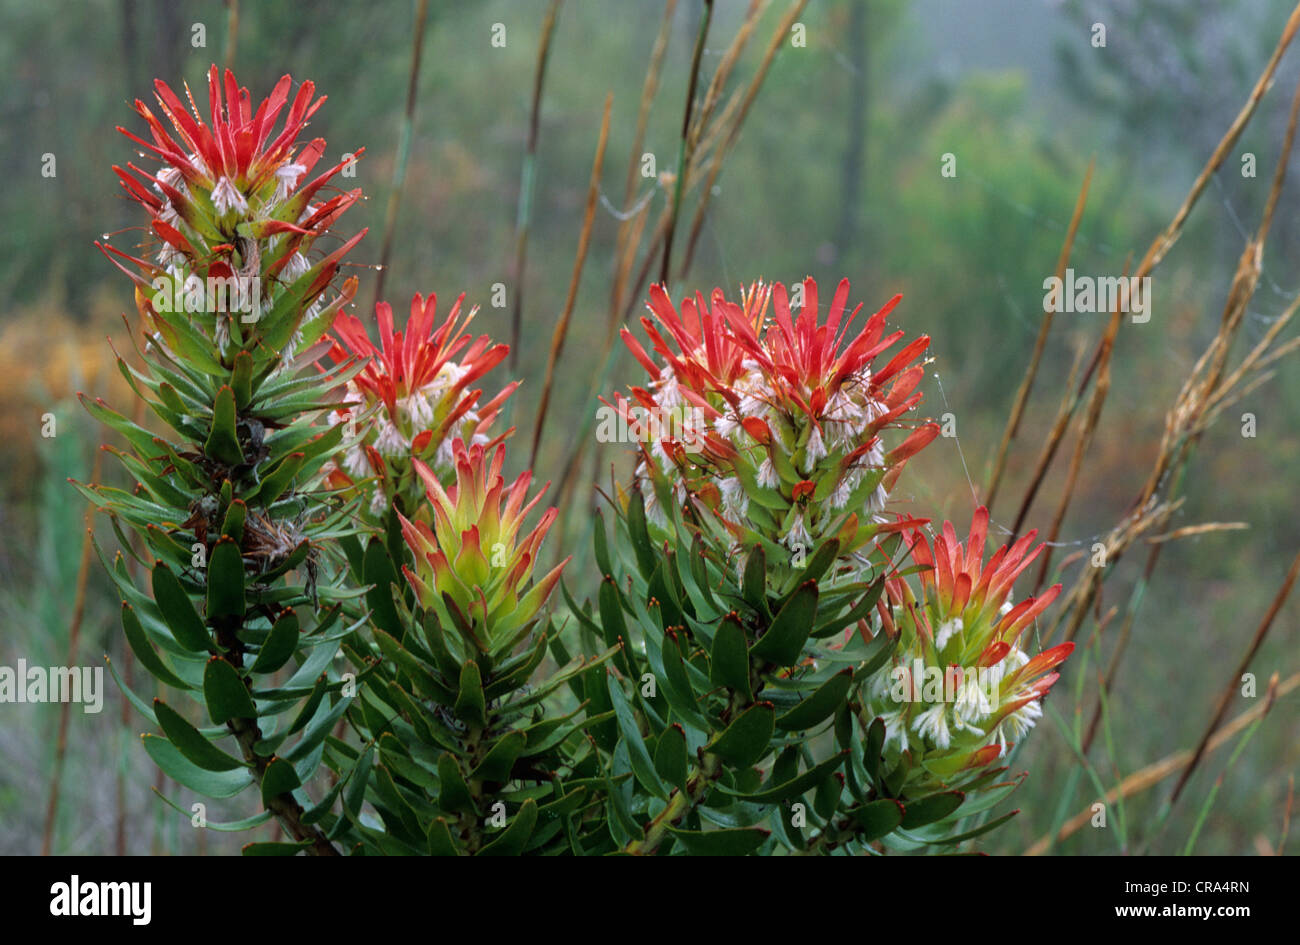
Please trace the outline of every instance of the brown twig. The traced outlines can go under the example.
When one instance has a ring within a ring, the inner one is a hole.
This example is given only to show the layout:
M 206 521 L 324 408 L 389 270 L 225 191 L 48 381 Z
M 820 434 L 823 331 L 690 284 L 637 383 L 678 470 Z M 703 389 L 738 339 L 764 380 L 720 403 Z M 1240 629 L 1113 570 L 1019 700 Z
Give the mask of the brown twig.
M 573 270 L 564 308 L 553 332 L 547 366 L 535 424 L 529 464 L 531 468 L 535 464 L 551 395 L 555 371 L 566 337 L 586 258 L 599 194 L 600 180 L 609 130 L 612 105 L 612 91 L 606 97 L 600 134 L 592 169 L 585 213 Z
M 1055 313 L 1050 307 L 1045 307 L 1033 353 L 1013 403 L 1012 410 L 995 458 L 994 465 L 985 494 L 984 505 L 991 509 L 1000 484 L 1011 440 L 1016 436 L 1043 354 Z M 1057 279 L 1063 279 L 1068 265 L 1073 245 L 1085 206 L 1096 161 L 1095 157 L 1090 160 L 1057 263 L 1055 274 Z
M 88 504 L 85 513 L 86 532 L 83 539 L 74 595 L 73 613 L 70 620 L 67 665 L 71 667 L 75 666 L 84 614 L 93 540 L 93 505 Z M 53 771 L 43 833 L 42 856 L 51 856 L 56 824 L 67 744 L 67 737 L 72 701 L 65 699 L 61 702 Z M 90 483 L 98 483 L 101 472 L 103 450 L 97 450 L 94 457 Z
M 1188 750 L 1180 750 L 1128 776 L 1118 786 L 1107 793 L 1103 802 L 1109 805 L 1122 798 L 1126 799 L 1148 789 L 1188 766 L 1194 754 Z M 1054 843 L 1059 843 L 1089 824 L 1094 814 L 1091 805 L 1064 823 L 1054 838 L 1049 834 L 1040 838 L 1024 852 L 1028 857 L 1046 854 Z M 1273 702 L 1267 701 L 1242 713 L 1218 731 L 1206 745 L 1206 752 L 1215 751 L 1234 736 L 1270 710 Z M 1300 686 L 1300 673 L 1295 673 L 1276 687 L 1273 703 Z
M 1264 640 L 1277 614 L 1285 602 L 1300 571 L 1300 554 L 1297 554 L 1279 591 L 1257 629 L 1251 642 L 1221 695 L 1213 717 L 1197 745 L 1189 762 L 1171 793 L 1169 802 L 1171 806 L 1176 802 L 1206 751 L 1208 744 L 1225 716 L 1242 677 Z
M 527 144 L 522 168 L 516 227 L 516 243 L 514 271 L 514 301 L 512 309 L 509 367 L 512 374 L 517 373 L 522 331 L 522 308 L 523 284 L 531 219 L 532 201 L 536 169 L 536 157 L 540 125 L 540 110 L 544 80 L 554 27 L 562 0 L 553 0 L 543 22 L 535 70 Z
M 658 82 L 676 8 L 677 0 L 667 0 L 661 25 L 654 44 L 642 88 L 636 127 L 630 152 L 624 191 L 623 214 L 630 214 L 640 174 L 642 151 L 651 106 L 658 87 Z M 611 348 L 618 324 L 618 314 L 624 284 L 643 230 L 649 203 L 640 213 L 622 219 L 618 228 L 614 256 L 615 262 L 607 329 L 606 350 Z
M 378 267 L 374 300 L 377 304 L 383 297 L 383 289 L 394 238 L 396 221 L 410 152 L 424 36 L 427 13 L 427 0 L 419 0 L 416 11 L 411 64 L 408 80 L 407 96 L 385 218 L 384 235 Z
M 665 286 L 669 286 L 670 265 L 674 231 L 679 214 L 688 164 L 692 155 L 691 128 L 692 116 L 703 51 L 713 12 L 713 0 L 703 0 L 704 10 L 694 49 L 681 131 L 677 169 L 677 179 L 674 186 L 673 198 L 669 214 L 659 281 Z

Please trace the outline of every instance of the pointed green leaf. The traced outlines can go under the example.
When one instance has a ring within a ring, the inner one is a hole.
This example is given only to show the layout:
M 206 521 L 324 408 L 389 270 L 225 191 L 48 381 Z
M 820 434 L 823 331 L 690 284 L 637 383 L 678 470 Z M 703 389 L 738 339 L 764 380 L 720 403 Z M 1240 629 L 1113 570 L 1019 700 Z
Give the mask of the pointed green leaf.
M 833 714 L 844 701 L 852 682 L 853 673 L 852 669 L 845 669 L 833 676 L 824 683 L 811 695 L 777 718 L 775 723 L 777 728 L 788 731 L 797 731 L 811 728 Z
M 291 609 L 286 609 L 276 619 L 262 644 L 250 669 L 254 673 L 264 674 L 274 672 L 282 667 L 293 654 L 299 642 L 300 626 L 296 613 Z
M 227 771 L 246 766 L 244 762 L 221 750 L 178 713 L 159 699 L 155 699 L 153 705 L 155 717 L 169 740 L 175 745 L 188 760 L 207 771 Z
M 473 778 L 484 781 L 504 782 L 508 781 L 515 762 L 522 752 L 526 741 L 526 736 L 517 730 L 506 733 L 497 740 L 472 774 Z
M 904 813 L 903 804 L 893 799 L 881 799 L 862 804 L 847 811 L 859 827 L 858 838 L 864 841 L 871 841 L 887 835 L 902 824 Z
M 486 725 L 486 705 L 480 669 L 474 660 L 467 660 L 462 667 L 459 683 L 459 688 L 454 707 L 455 714 L 463 720 L 472 724 Z
M 752 689 L 750 679 L 750 660 L 744 630 L 734 612 L 723 618 L 715 632 L 710 661 L 710 681 L 716 685 L 729 687 L 748 699 L 752 698 Z
M 147 752 L 158 766 L 169 776 L 184 786 L 206 797 L 222 799 L 235 796 L 255 781 L 251 770 L 243 768 L 222 772 L 206 771 L 184 757 L 176 746 L 163 736 L 144 734 L 142 740 Z
M 248 690 L 234 666 L 222 657 L 212 657 L 206 664 L 203 681 L 204 697 L 212 722 L 222 724 L 235 718 L 256 719 L 257 712 Z
M 522 852 L 535 826 L 538 815 L 538 809 L 535 801 L 530 797 L 510 819 L 505 829 L 479 851 L 478 856 L 515 856 Z
M 738 716 L 705 748 L 706 752 L 715 754 L 733 766 L 746 767 L 756 762 L 767 753 L 774 728 L 775 709 L 772 703 L 764 701 L 751 706 Z
M 272 801 L 278 796 L 290 793 L 302 785 L 292 764 L 281 758 L 273 757 L 263 772 L 261 791 L 264 806 L 270 807 Z
M 218 541 L 211 554 L 208 565 L 207 604 L 207 617 L 209 621 L 238 620 L 244 616 L 245 604 L 244 570 L 239 544 L 227 538 L 223 538 Z
M 798 662 L 815 620 L 819 593 L 816 582 L 805 582 L 794 593 L 773 619 L 768 629 L 751 649 L 751 655 L 778 666 L 792 666 Z
M 444 811 L 468 811 L 475 814 L 472 798 L 464 778 L 457 764 L 450 754 L 444 753 L 439 757 L 437 765 L 440 784 L 439 805 Z
M 620 733 L 627 748 L 632 771 L 638 782 L 649 792 L 662 799 L 667 799 L 668 792 L 659 778 L 622 687 L 613 674 L 606 670 L 606 683 Z
M 695 855 L 710 856 L 745 856 L 755 853 L 767 839 L 771 832 L 764 829 L 754 828 L 739 828 L 698 831 L 680 829 L 670 826 L 668 831 L 683 844 L 687 851 Z
M 685 791 L 688 775 L 688 751 L 684 730 L 679 724 L 673 723 L 664 730 L 659 739 L 654 756 L 655 769 L 663 779 L 680 790 Z
M 167 664 L 161 655 L 153 648 L 134 610 L 125 600 L 122 605 L 122 623 L 125 635 L 133 653 L 143 666 L 157 679 L 164 684 L 183 690 L 193 690 L 193 686 L 178 677 Z
M 196 653 L 210 650 L 211 642 L 209 633 L 189 596 L 176 577 L 166 565 L 159 561 L 153 568 L 152 586 L 155 601 L 176 642 L 186 649 Z
M 206 455 L 228 466 L 237 466 L 245 461 L 237 436 L 237 415 L 235 394 L 230 386 L 223 386 L 218 391 L 213 404 L 212 426 L 203 449 Z
M 963 802 L 965 795 L 959 791 L 947 791 L 929 795 L 914 801 L 906 801 L 902 826 L 909 829 L 919 827 L 942 820 L 955 811 Z
M 455 844 L 446 819 L 442 817 L 438 817 L 431 822 L 427 832 L 429 855 L 434 856 L 459 856 L 459 851 Z

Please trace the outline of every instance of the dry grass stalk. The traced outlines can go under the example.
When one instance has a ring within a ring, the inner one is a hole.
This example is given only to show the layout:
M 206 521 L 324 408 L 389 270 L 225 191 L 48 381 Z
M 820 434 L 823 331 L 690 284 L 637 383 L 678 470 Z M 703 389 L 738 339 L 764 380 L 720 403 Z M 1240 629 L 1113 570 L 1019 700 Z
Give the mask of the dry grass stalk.
M 511 374 L 517 373 L 519 353 L 521 349 L 523 285 L 531 220 L 532 197 L 536 166 L 536 156 L 540 125 L 540 111 L 543 86 L 554 27 L 562 0 L 552 0 L 543 23 L 535 70 L 527 144 L 522 168 L 516 227 L 516 247 L 513 271 L 514 291 L 514 303 L 512 308 L 509 365 Z
M 573 270 L 564 308 L 553 332 L 546 371 L 534 429 L 529 466 L 535 466 L 542 433 L 550 400 L 555 371 L 567 334 L 590 241 L 591 231 L 597 205 L 612 108 L 612 91 L 606 97 L 600 133 L 590 179 L 585 213 Z
M 66 699 L 61 703 L 54 762 L 42 841 L 42 856 L 51 856 L 56 825 L 67 744 L 67 736 L 72 703 Z M 85 513 L 86 530 L 83 539 L 74 596 L 74 604 L 69 630 L 67 666 L 75 666 L 84 614 L 93 540 L 93 506 L 88 504 Z M 95 451 L 90 481 L 97 484 L 101 476 L 103 449 Z
M 1016 436 L 1033 385 L 1038 371 L 1055 313 L 1050 307 L 1045 307 L 1031 360 L 1015 397 L 1011 413 L 995 458 L 994 465 L 985 494 L 984 504 L 991 509 L 1001 481 L 1011 440 Z M 1055 273 L 1057 279 L 1064 279 L 1083 212 L 1095 166 L 1095 156 L 1090 162 L 1079 193 L 1060 253 Z
M 1145 791 L 1188 766 L 1194 757 L 1191 750 L 1181 750 L 1145 767 L 1126 778 L 1105 795 L 1104 802 L 1109 806 L 1121 798 L 1125 799 Z M 1275 702 L 1300 686 L 1300 671 L 1279 683 L 1270 685 L 1269 695 L 1263 703 L 1242 713 L 1216 732 L 1206 745 L 1206 753 L 1215 751 L 1252 723 L 1269 712 Z M 1091 805 L 1061 825 L 1054 841 L 1050 834 L 1039 839 L 1026 850 L 1024 855 L 1035 856 L 1046 854 L 1055 841 L 1059 843 L 1089 824 L 1093 816 Z

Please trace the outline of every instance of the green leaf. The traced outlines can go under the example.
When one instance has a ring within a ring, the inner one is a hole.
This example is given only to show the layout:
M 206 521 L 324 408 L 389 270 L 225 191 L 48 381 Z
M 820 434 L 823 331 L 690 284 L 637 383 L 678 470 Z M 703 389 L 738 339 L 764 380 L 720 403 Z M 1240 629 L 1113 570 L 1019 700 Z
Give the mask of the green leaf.
M 467 784 L 456 762 L 449 753 L 444 753 L 439 757 L 437 765 L 440 784 L 439 805 L 444 811 L 467 811 L 475 814 L 473 801 Z
M 234 395 L 236 407 L 241 410 L 247 408 L 252 396 L 253 358 L 247 350 L 241 350 L 235 355 L 231 377 L 231 387 Z
M 187 759 L 204 770 L 217 772 L 232 770 L 246 766 L 244 762 L 219 749 L 194 726 L 161 700 L 155 698 L 153 706 L 155 717 L 169 740 L 176 746 Z
M 280 757 L 273 757 L 263 772 L 261 787 L 261 794 L 264 806 L 270 807 L 272 802 L 276 797 L 290 793 L 301 786 L 301 782 L 292 764 Z
M 210 635 L 189 596 L 176 577 L 166 565 L 160 562 L 154 566 L 152 580 L 153 593 L 160 612 L 177 643 L 187 650 L 194 652 L 205 652 L 211 649 Z
M 537 821 L 538 815 L 538 806 L 532 798 L 528 798 L 512 818 L 505 829 L 478 852 L 478 856 L 514 856 L 520 854 L 524 849 Z
M 222 657 L 212 657 L 205 666 L 203 685 L 204 697 L 212 722 L 222 724 L 236 718 L 257 719 L 257 711 L 247 688 L 234 666 Z
M 865 738 L 863 763 L 868 777 L 872 785 L 879 785 L 881 776 L 882 751 L 886 736 L 884 720 L 878 717 L 871 722 Z
M 366 594 L 366 602 L 371 611 L 371 618 L 378 627 L 398 640 L 403 640 L 405 629 L 395 607 L 391 585 L 398 581 L 398 575 L 381 539 L 373 538 L 366 547 L 363 559 L 363 582 L 374 586 Z
M 620 640 L 629 640 L 620 599 L 619 589 L 613 578 L 607 576 L 601 583 L 598 594 L 598 601 L 602 634 L 606 647 L 616 646 Z
M 730 764 L 739 767 L 746 767 L 756 762 L 767 753 L 774 728 L 775 709 L 772 703 L 764 701 L 751 706 L 734 719 L 722 733 L 706 746 L 705 751 L 717 755 Z
M 223 386 L 217 392 L 213 405 L 213 413 L 212 426 L 203 450 L 207 456 L 229 466 L 241 465 L 245 460 L 237 435 L 237 414 L 235 393 L 230 386 Z
M 259 650 L 256 658 L 250 668 L 250 672 L 262 674 L 271 673 L 281 668 L 293 654 L 299 642 L 300 626 L 296 613 L 291 609 L 286 609 L 277 617 Z
M 462 667 L 459 683 L 459 688 L 454 707 L 455 714 L 464 721 L 481 726 L 486 725 L 486 705 L 479 665 L 473 660 L 467 660 Z
M 628 532 L 639 570 L 644 575 L 648 575 L 655 569 L 657 562 L 648 531 L 644 507 L 644 501 L 639 486 L 633 488 L 627 504 L 626 521 Z
M 655 769 L 662 778 L 680 790 L 685 791 L 688 775 L 688 753 L 685 732 L 679 724 L 673 723 L 666 728 L 660 736 L 655 752 L 654 759 Z
M 306 457 L 304 452 L 292 452 L 287 455 L 264 476 L 255 496 L 256 501 L 262 505 L 268 507 L 283 495 L 303 467 Z
M 207 771 L 194 764 L 184 757 L 176 746 L 163 736 L 144 734 L 142 740 L 147 752 L 158 766 L 169 776 L 182 785 L 206 797 L 221 799 L 233 797 L 253 783 L 254 779 L 251 769 L 243 768 L 222 772 Z
M 515 762 L 523 751 L 527 738 L 521 731 L 510 731 L 499 738 L 492 746 L 472 774 L 472 778 L 484 781 L 504 782 L 508 781 Z
M 208 567 L 207 598 L 207 617 L 209 621 L 229 620 L 234 621 L 242 619 L 245 611 L 244 569 L 239 544 L 225 537 L 218 541 L 211 554 Z
M 758 828 L 738 828 L 707 831 L 697 831 L 681 829 L 669 826 L 668 831 L 683 844 L 687 851 L 695 855 L 710 856 L 745 856 L 756 852 L 768 838 L 770 831 Z
M 794 593 L 773 619 L 771 625 L 751 649 L 751 656 L 779 666 L 793 666 L 799 661 L 804 646 L 812 630 L 817 610 L 819 592 L 817 582 L 805 582 Z
M 710 659 L 710 681 L 716 685 L 726 686 L 738 692 L 747 700 L 752 699 L 752 689 L 750 681 L 750 661 L 744 630 L 733 612 L 722 619 L 715 633 Z
M 191 690 L 195 688 L 177 676 L 153 647 L 131 605 L 124 601 L 122 605 L 122 623 L 125 635 L 133 653 L 143 666 L 157 679 L 164 684 L 183 690 Z
M 628 751 L 632 771 L 637 780 L 645 789 L 661 799 L 667 799 L 669 793 L 658 776 L 628 702 L 620 684 L 613 674 L 606 670 L 606 683 L 617 723 Z
M 234 499 L 228 506 L 221 530 L 222 535 L 228 537 L 238 544 L 242 541 L 244 527 L 247 515 L 247 504 L 241 499 Z
M 459 856 L 459 851 L 454 841 L 446 819 L 442 817 L 438 817 L 430 823 L 427 833 L 427 842 L 430 856 Z
M 947 845 L 955 845 L 978 837 L 994 829 L 1020 813 L 1020 809 L 1016 809 L 964 833 L 943 838 L 931 842 Z
M 775 722 L 776 727 L 788 731 L 798 731 L 813 727 L 834 713 L 838 706 L 842 704 L 852 683 L 853 673 L 852 669 L 844 669 L 827 680 L 811 695 L 777 718 Z
M 830 538 L 822 543 L 807 564 L 803 572 L 799 577 L 798 584 L 801 585 L 809 581 L 817 582 L 834 563 L 839 555 L 840 543 L 837 538 Z
M 793 778 L 753 793 L 743 793 L 720 784 L 720 790 L 727 794 L 738 796 L 751 803 L 771 803 L 785 801 L 803 794 L 811 788 L 819 785 L 844 763 L 850 752 L 846 750 Z
M 849 810 L 849 814 L 859 826 L 857 837 L 863 841 L 868 842 L 884 836 L 896 829 L 902 824 L 904 813 L 903 805 L 895 799 L 881 799 L 865 803 Z
M 902 826 L 909 829 L 923 826 L 943 819 L 953 813 L 963 802 L 965 795 L 959 791 L 948 791 L 929 795 L 914 801 L 906 801 Z

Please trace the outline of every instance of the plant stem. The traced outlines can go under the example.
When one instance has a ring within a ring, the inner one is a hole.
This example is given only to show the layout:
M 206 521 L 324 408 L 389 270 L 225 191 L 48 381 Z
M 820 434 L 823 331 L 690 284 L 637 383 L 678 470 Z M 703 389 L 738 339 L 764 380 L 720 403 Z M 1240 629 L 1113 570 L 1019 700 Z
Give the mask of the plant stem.
M 339 852 L 321 830 L 302 822 L 303 809 L 290 792 L 274 796 L 266 801 L 267 808 L 295 841 L 311 843 L 308 850 L 313 856 L 339 856 Z M 227 722 L 228 729 L 235 736 L 245 760 L 253 766 L 255 779 L 260 789 L 265 771 L 271 760 L 258 754 L 254 747 L 263 738 L 256 719 L 236 718 Z M 224 628 L 218 631 L 218 640 L 228 652 L 228 657 L 238 670 L 242 668 L 244 645 L 233 628 Z

